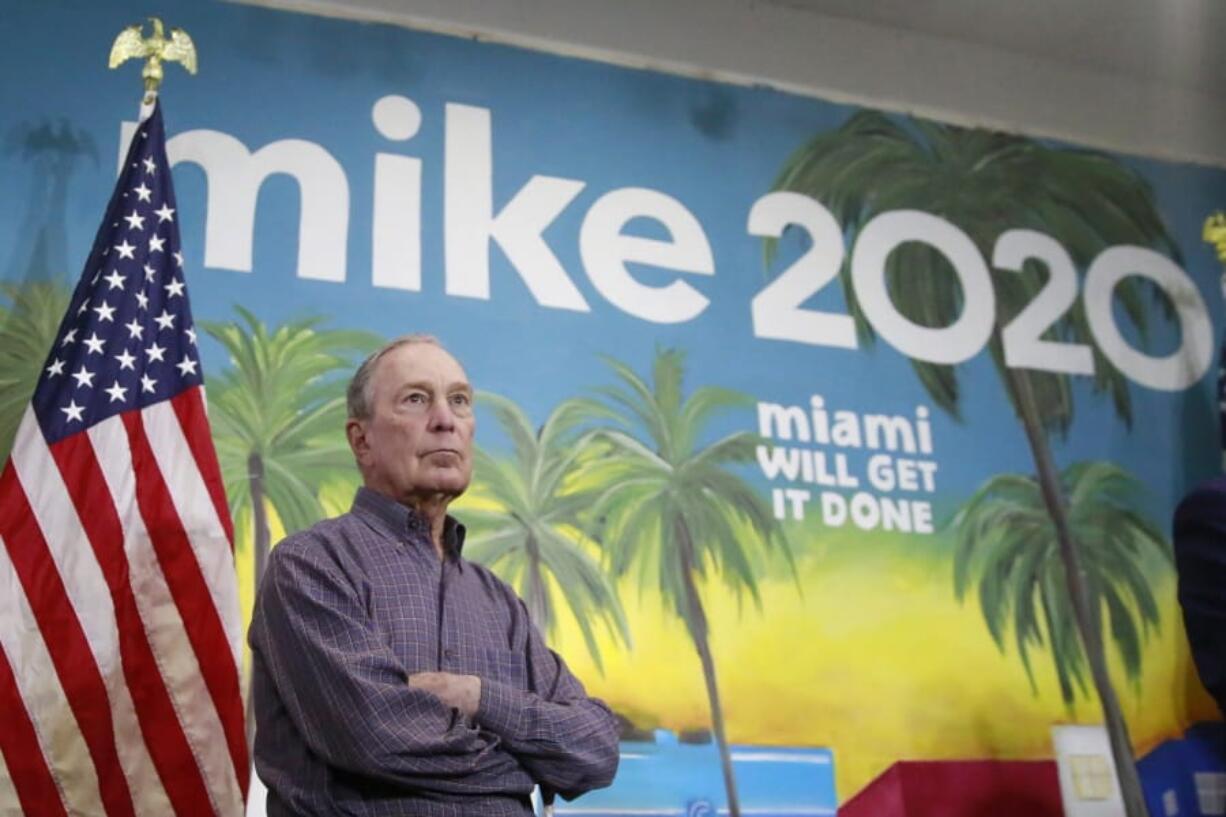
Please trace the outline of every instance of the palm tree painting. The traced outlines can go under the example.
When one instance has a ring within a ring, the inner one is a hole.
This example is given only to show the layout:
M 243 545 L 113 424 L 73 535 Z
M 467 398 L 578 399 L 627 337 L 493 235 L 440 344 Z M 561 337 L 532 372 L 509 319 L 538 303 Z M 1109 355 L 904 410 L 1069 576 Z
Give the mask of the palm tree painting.
M 991 478 L 962 508 L 954 520 L 957 538 L 954 561 L 956 594 L 960 601 L 976 583 L 980 608 L 994 641 L 1003 652 L 1010 631 L 1033 689 L 1034 681 L 1028 650 L 1048 642 L 1063 699 L 1071 705 L 1079 688 L 1085 694 L 1084 655 L 1076 631 L 1055 529 L 1036 478 L 1004 473 Z M 1171 550 L 1162 532 L 1135 510 L 1141 503 L 1143 487 L 1129 474 L 1110 462 L 1079 462 L 1061 474 L 1062 493 L 1067 499 L 1069 532 L 1080 547 L 1092 609 L 1106 608 L 1111 636 L 1130 681 L 1139 683 L 1143 640 L 1159 622 L 1159 608 L 1142 565 L 1155 563 L 1173 567 Z
M 25 215 L 16 234 L 26 238 L 14 250 L 2 276 L 11 279 L 31 275 L 62 275 L 69 269 L 68 248 L 68 188 L 80 160 L 87 159 L 96 166 L 100 160 L 94 138 L 85 130 L 74 126 L 66 119 L 44 121 L 20 123 L 5 133 L 4 153 L 18 156 L 30 165 L 30 186 L 21 199 L 27 203 Z
M 1178 251 L 1156 211 L 1148 184 L 1135 173 L 1104 154 L 1048 146 L 1025 137 L 909 119 L 904 124 L 877 112 L 862 111 L 833 131 L 818 135 L 789 158 L 776 181 L 774 189 L 794 191 L 821 201 L 834 214 L 850 244 L 873 216 L 896 209 L 922 210 L 950 220 L 968 234 L 983 256 L 990 259 L 997 236 L 1011 228 L 1040 230 L 1059 241 L 1069 252 L 1076 268 L 1082 270 L 1106 247 L 1123 243 L 1154 247 L 1178 259 Z M 1049 435 L 1066 435 L 1074 416 L 1072 384 L 1068 375 L 1005 366 L 1001 331 L 1044 286 L 1048 277 L 1039 262 L 1028 261 L 1021 272 L 992 272 L 997 314 L 988 349 L 1006 394 L 1025 433 L 1037 473 L 1036 482 L 1058 546 L 1072 616 L 1102 708 L 1129 817 L 1143 817 L 1145 808 L 1128 731 L 1107 669 L 1101 633 L 1101 617 L 1093 602 L 1106 599 L 1086 586 L 1085 545 L 1071 526 L 1068 494 L 1050 450 Z M 949 326 L 962 311 L 961 294 L 942 255 L 925 245 L 912 243 L 901 246 L 886 262 L 886 281 L 892 300 L 911 320 L 926 326 Z M 1089 346 L 1095 363 L 1094 389 L 1110 395 L 1117 416 L 1130 426 L 1132 415 L 1128 381 L 1101 352 L 1090 329 L 1080 300 L 1052 326 L 1045 338 Z M 912 365 L 931 399 L 952 416 L 959 417 L 960 385 L 955 367 L 912 359 Z M 1140 334 L 1147 328 L 1140 281 L 1131 276 L 1114 291 Z M 843 292 L 861 338 L 871 341 L 875 334 L 859 306 L 846 262 L 840 272 Z M 778 243 L 771 239 L 766 246 L 768 264 Z
M 515 587 L 527 605 L 530 617 L 547 636 L 555 635 L 558 619 L 556 608 L 558 596 L 567 605 L 581 632 L 590 655 L 603 673 L 603 665 L 597 637 L 597 623 L 621 645 L 630 642 L 621 602 L 602 568 L 583 541 L 581 514 L 595 501 L 591 490 L 573 490 L 567 483 L 586 447 L 574 431 L 583 418 L 582 407 L 571 400 L 554 409 L 540 428 L 535 430 L 525 413 L 510 399 L 491 393 L 480 393 L 477 401 L 489 407 L 513 445 L 513 457 L 501 460 L 479 446 L 475 452 L 475 481 L 470 495 L 479 503 L 462 514 L 471 531 L 465 549 L 465 557 L 486 565 Z M 498 511 L 478 507 L 488 501 L 498 506 Z
M 208 333 L 222 344 L 229 356 L 231 367 L 215 378 L 209 392 L 210 419 L 232 517 L 250 513 L 253 529 L 254 576 L 257 587 L 271 546 L 267 506 L 273 507 L 287 532 L 304 529 L 325 516 L 318 492 L 327 481 L 356 475 L 344 433 L 346 376 L 354 370 L 354 356 L 370 351 L 380 340 L 366 332 L 318 329 L 319 319 L 306 319 L 286 323 L 271 331 L 247 309 L 237 306 L 240 321 L 202 323 Z
M 17 124 L 6 132 L 2 151 L 30 163 L 29 187 L 22 197 L 28 206 L 16 234 L 26 239 L 14 245 L 1 277 L 14 280 L 0 284 L 0 295 L 6 303 L 0 303 L 0 464 L 7 459 L 14 435 L 39 378 L 43 364 L 70 302 L 71 289 L 61 277 L 67 272 L 67 206 L 69 185 L 80 160 L 89 159 L 96 165 L 99 157 L 92 136 L 64 120 Z
M 42 372 L 42 366 L 70 303 L 71 293 L 66 284 L 58 281 L 31 280 L 22 284 L 0 283 L 0 292 L 8 304 L 0 304 L 0 464 L 7 460 L 14 436 Z
M 791 556 L 781 529 L 764 500 L 729 467 L 753 462 L 758 437 L 742 430 L 701 446 L 703 426 L 719 411 L 753 405 L 750 396 L 715 386 L 700 387 L 687 396 L 683 392 L 684 356 L 679 350 L 663 350 L 656 353 L 650 384 L 620 361 L 607 360 L 619 383 L 599 390 L 600 398 L 583 401 L 592 417 L 615 422 L 597 433 L 608 450 L 584 464 L 582 483 L 597 486 L 600 495 L 592 507 L 610 571 L 618 579 L 635 570 L 641 588 L 654 583 L 666 605 L 683 622 L 697 652 L 705 680 L 715 738 L 718 745 L 730 814 L 739 816 L 740 808 L 725 729 L 707 615 L 699 588 L 708 578 L 717 577 L 738 596 L 747 593 L 760 607 L 758 551 L 778 550 L 790 561 Z

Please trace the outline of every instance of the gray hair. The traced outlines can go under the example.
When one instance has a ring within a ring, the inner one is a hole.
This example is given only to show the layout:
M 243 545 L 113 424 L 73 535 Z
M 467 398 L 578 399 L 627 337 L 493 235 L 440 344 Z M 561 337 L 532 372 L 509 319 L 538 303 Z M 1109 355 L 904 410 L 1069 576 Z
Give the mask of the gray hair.
M 393 339 L 367 357 L 357 369 L 348 386 L 347 393 L 347 412 L 350 419 L 366 420 L 370 418 L 372 412 L 371 407 L 370 382 L 378 362 L 387 354 L 403 346 L 425 344 L 443 348 L 438 339 L 431 335 L 423 333 L 410 333 Z

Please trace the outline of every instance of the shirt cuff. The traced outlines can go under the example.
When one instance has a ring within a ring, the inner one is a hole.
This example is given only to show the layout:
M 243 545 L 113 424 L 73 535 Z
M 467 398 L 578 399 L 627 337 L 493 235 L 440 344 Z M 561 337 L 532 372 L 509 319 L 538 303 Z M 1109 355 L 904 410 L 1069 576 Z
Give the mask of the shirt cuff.
M 506 684 L 495 681 L 490 681 L 482 678 L 480 696 L 476 719 L 480 725 L 505 738 L 512 738 L 520 733 L 524 710 L 524 693 Z

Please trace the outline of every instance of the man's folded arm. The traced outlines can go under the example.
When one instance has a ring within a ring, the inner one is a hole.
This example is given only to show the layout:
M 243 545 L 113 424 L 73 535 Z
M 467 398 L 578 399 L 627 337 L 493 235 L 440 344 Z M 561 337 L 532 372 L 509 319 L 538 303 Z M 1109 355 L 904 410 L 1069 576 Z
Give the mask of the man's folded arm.
M 537 782 L 571 799 L 587 791 L 608 786 L 616 773 L 619 756 L 617 719 L 603 702 L 587 695 L 581 683 L 569 670 L 561 658 L 549 649 L 535 627 L 529 627 L 527 651 L 530 691 L 521 690 L 510 684 L 482 679 L 479 705 L 476 718 L 480 726 L 499 736 L 505 749 L 515 757 Z M 520 615 L 527 621 L 527 613 L 520 601 Z
M 516 760 L 452 709 L 427 692 L 409 687 L 406 671 L 371 625 L 355 590 L 325 555 L 306 553 L 287 542 L 272 552 L 252 635 L 252 645 L 263 658 L 292 720 L 310 750 L 335 767 L 422 790 L 468 793 L 505 790 L 508 775 L 518 771 Z

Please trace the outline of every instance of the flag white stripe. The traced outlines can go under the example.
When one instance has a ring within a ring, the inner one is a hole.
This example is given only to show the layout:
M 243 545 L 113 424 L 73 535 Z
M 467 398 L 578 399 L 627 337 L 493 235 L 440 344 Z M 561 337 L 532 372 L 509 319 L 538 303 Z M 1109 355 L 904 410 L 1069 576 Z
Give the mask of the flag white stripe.
M 4 754 L 0 751 L 0 815 L 8 816 L 21 814 L 20 802 L 17 797 L 14 782 L 6 764 Z
M 241 664 L 242 629 L 234 562 L 228 538 L 173 406 L 168 400 L 148 407 L 141 411 L 145 433 L 180 522 L 189 541 L 221 623 L 237 671 Z M 223 803 L 227 806 L 225 813 L 242 813 L 243 797 L 224 736 L 215 744 L 226 751 L 224 767 L 210 761 L 205 770 L 215 786 L 224 783 Z M 206 697 L 207 701 L 212 708 L 212 698 Z
M 241 794 L 229 754 L 222 725 L 201 672 L 198 658 L 192 650 L 175 601 L 152 548 L 135 496 L 136 480 L 128 455 L 129 447 L 127 433 L 120 417 L 113 417 L 94 426 L 87 432 L 98 458 L 105 482 L 119 513 L 124 532 L 124 547 L 129 561 L 130 581 L 150 644 L 185 735 L 208 788 L 216 813 L 233 813 L 241 807 Z M 219 782 L 226 786 L 225 800 L 234 800 L 229 809 L 220 809 L 216 801 Z
M 42 435 L 32 408 L 27 408 L 17 433 L 11 455 L 11 460 L 38 526 L 42 533 L 80 624 L 84 631 L 101 674 L 105 679 L 121 670 L 116 625 L 110 594 L 101 569 L 95 558 L 66 485 Z
M 165 401 L 150 406 L 142 411 L 146 434 L 164 479 L 222 622 L 224 633 L 231 647 L 236 669 L 241 666 L 242 628 L 234 561 L 228 538 L 171 402 Z
M 26 410 L 12 450 L 11 461 L 51 555 L 106 687 L 111 710 L 117 754 L 138 814 L 168 814 L 168 802 L 145 743 L 126 681 L 119 651 L 117 624 L 112 596 L 62 476 L 43 437 L 31 407 Z
M 101 808 L 101 795 L 95 768 L 72 711 L 65 703 L 66 696 L 42 638 L 35 618 L 4 542 L 0 538 L 0 600 L 0 647 L 6 656 L 47 764 L 69 814 L 86 814 Z M 57 773 L 57 769 L 75 770 L 67 778 Z M 21 814 L 20 807 L 10 811 L 2 814 Z M 11 797 L 16 801 L 16 792 L 11 790 Z

